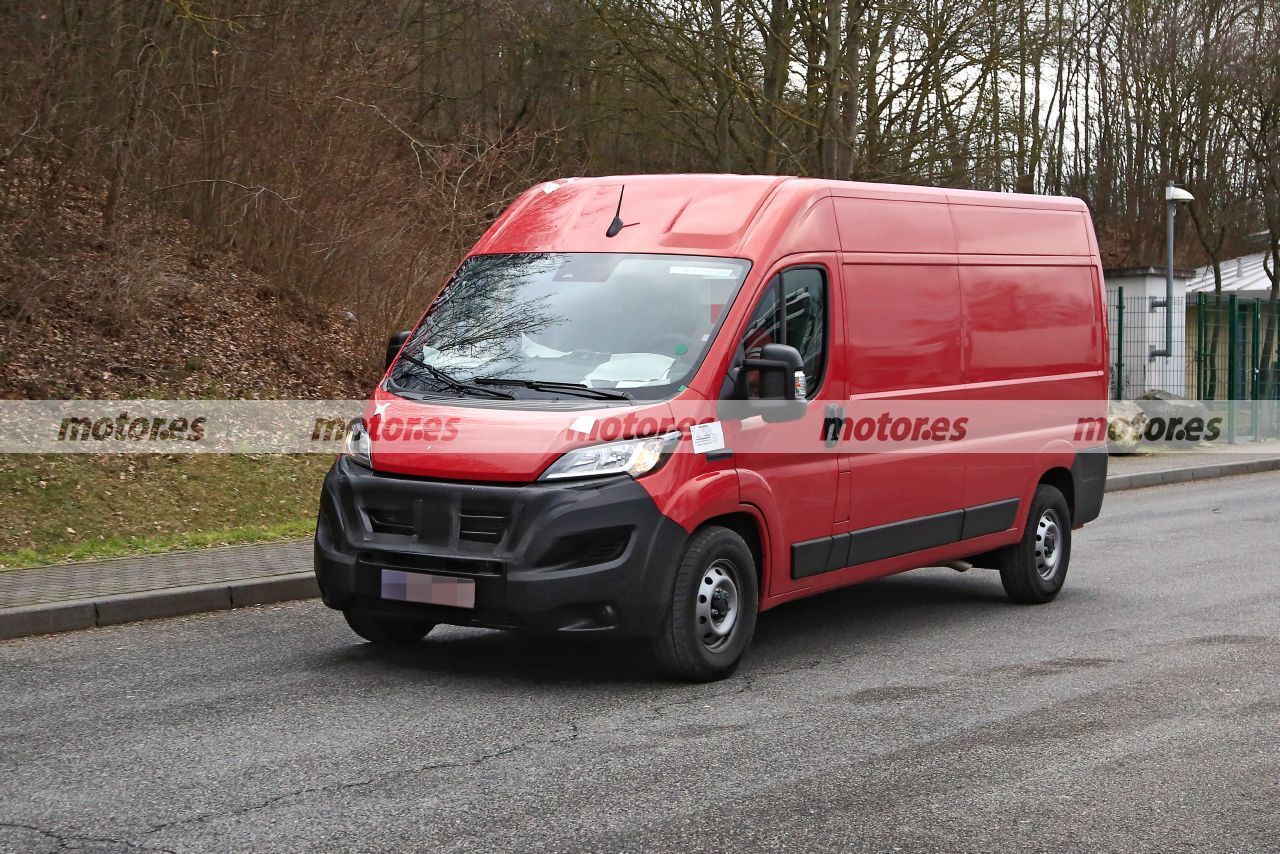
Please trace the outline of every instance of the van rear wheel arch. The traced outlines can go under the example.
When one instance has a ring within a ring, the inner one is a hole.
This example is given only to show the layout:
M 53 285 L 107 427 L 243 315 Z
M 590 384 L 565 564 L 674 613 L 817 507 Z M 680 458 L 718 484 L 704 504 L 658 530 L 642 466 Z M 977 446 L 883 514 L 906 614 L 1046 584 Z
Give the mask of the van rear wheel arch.
M 1036 486 L 1047 485 L 1057 489 L 1065 500 L 1069 514 L 1073 520 L 1076 516 L 1076 508 L 1074 479 L 1070 470 L 1057 465 L 1043 473 L 1038 480 Z

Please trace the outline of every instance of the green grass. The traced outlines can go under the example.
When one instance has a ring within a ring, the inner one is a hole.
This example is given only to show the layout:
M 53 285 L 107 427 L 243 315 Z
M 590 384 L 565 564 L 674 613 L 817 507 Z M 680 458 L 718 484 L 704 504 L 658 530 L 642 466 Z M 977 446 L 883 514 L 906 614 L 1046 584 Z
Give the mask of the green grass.
M 321 482 L 333 458 L 327 455 L 135 455 L 0 455 L 0 569 L 185 549 L 306 537 L 312 533 Z

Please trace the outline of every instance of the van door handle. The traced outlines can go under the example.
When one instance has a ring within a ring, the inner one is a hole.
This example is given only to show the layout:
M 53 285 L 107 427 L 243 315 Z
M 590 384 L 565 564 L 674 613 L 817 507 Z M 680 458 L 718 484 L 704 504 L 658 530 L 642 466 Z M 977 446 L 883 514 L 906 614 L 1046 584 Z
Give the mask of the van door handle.
M 707 452 L 706 457 L 707 461 L 716 461 L 733 457 L 733 449 L 724 448 Z

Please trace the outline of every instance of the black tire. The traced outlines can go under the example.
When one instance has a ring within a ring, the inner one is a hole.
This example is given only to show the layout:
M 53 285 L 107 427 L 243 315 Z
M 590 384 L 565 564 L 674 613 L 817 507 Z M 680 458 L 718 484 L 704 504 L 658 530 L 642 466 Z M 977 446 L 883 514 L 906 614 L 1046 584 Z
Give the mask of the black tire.
M 1061 492 L 1053 486 L 1039 484 L 1036 489 L 1021 541 L 999 551 L 998 563 L 1002 584 L 1008 596 L 1015 602 L 1027 604 L 1042 604 L 1054 599 L 1062 587 L 1068 570 L 1071 551 L 1071 516 L 1069 508 Z
M 355 610 L 344 610 L 343 614 L 350 628 L 359 636 L 372 644 L 384 646 L 403 646 L 415 644 L 420 641 L 435 627 L 434 623 L 425 621 Z
M 755 561 L 745 541 L 735 531 L 711 525 L 695 533 L 686 545 L 675 575 L 669 604 L 660 630 L 651 643 L 651 654 L 660 668 L 669 676 L 687 681 L 706 682 L 724 678 L 734 671 L 750 643 L 755 627 L 759 598 Z

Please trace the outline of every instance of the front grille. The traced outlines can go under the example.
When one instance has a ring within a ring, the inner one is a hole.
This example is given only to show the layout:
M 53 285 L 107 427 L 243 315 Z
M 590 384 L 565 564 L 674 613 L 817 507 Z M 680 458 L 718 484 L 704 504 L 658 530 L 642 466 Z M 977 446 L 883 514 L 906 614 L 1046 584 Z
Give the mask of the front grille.
M 359 557 L 362 563 L 374 569 L 383 567 L 425 572 L 439 572 L 456 575 L 477 576 L 499 576 L 503 574 L 504 567 L 501 561 L 453 556 L 389 552 L 362 552 Z
M 464 507 L 460 515 L 458 536 L 460 540 L 484 543 L 499 543 L 503 538 L 510 522 L 510 516 L 493 508 L 470 508 Z
M 447 542 L 450 537 L 451 523 L 448 506 L 431 508 L 431 513 L 419 513 L 414 507 L 392 508 L 365 508 L 371 532 L 375 534 L 417 537 L 428 542 Z M 457 538 L 461 541 L 491 545 L 501 544 L 511 523 L 510 512 L 501 508 L 463 506 L 457 520 Z
M 367 508 L 365 512 L 369 520 L 371 530 L 375 533 L 408 536 L 413 536 L 415 532 L 414 517 L 411 509 L 379 509 Z

